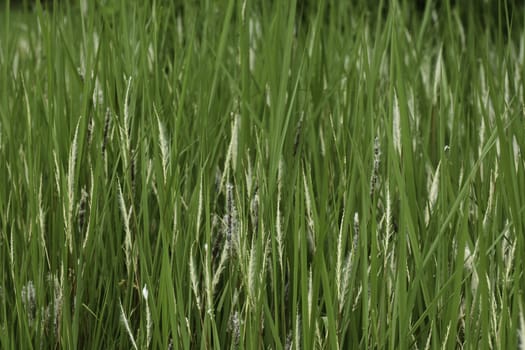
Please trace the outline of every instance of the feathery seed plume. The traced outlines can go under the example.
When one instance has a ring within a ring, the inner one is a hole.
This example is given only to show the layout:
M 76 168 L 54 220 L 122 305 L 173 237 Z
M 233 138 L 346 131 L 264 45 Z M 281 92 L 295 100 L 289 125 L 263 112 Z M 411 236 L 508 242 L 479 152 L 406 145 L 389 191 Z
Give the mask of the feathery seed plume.
M 200 296 L 199 281 L 197 275 L 194 259 L 196 259 L 194 257 L 193 246 L 190 250 L 189 266 L 191 287 L 194 293 L 196 299 L 196 303 L 198 310 L 201 310 L 201 303 Z
M 72 220 L 73 218 L 74 198 L 75 190 L 74 192 L 75 182 L 75 165 L 77 153 L 78 130 L 80 122 L 80 118 L 77 124 L 69 156 L 68 167 L 67 181 L 68 187 L 68 202 L 67 215 L 64 210 L 65 218 L 65 222 L 66 244 L 69 248 L 70 254 L 72 251 L 72 228 L 73 224 Z
M 239 316 L 239 311 L 235 311 L 231 314 L 229 322 L 229 329 L 232 334 L 232 344 L 234 349 L 238 349 L 239 348 L 240 336 L 240 329 L 242 321 L 241 320 Z
M 279 253 L 278 259 L 281 270 L 283 273 L 283 256 L 284 236 L 282 228 L 281 217 L 281 211 L 280 207 L 281 201 L 282 187 L 284 162 L 281 157 L 279 164 L 278 173 L 278 185 L 277 204 L 276 225 L 277 241 L 278 255 Z
M 130 327 L 129 322 L 125 314 L 121 301 L 119 301 L 120 308 L 121 314 L 121 320 L 127 332 L 133 347 L 133 348 L 137 350 L 138 348 Z
M 125 230 L 125 246 L 126 266 L 129 273 L 131 271 L 132 259 L 132 238 L 130 224 L 131 219 L 132 207 L 129 208 L 129 211 L 127 210 L 120 182 L 118 182 L 118 197 L 122 216 Z
M 33 281 L 30 280 L 22 287 L 21 292 L 21 297 L 23 305 L 26 311 L 28 322 L 31 328 L 36 317 L 37 306 L 36 308 L 36 293 Z
M 394 146 L 400 156 L 401 153 L 401 129 L 400 112 L 398 100 L 397 93 L 398 92 L 394 91 L 393 114 L 393 140 Z
M 342 294 L 341 284 L 342 276 L 343 251 L 343 225 L 345 216 L 345 212 L 346 208 L 343 206 L 343 212 L 340 224 L 339 233 L 337 242 L 337 246 L 336 269 L 336 283 L 338 298 L 341 304 Z
M 142 290 L 142 295 L 145 301 L 146 307 L 146 348 L 149 348 L 151 341 L 152 336 L 151 332 L 152 328 L 152 323 L 148 297 L 149 294 L 146 283 L 144 286 Z
M 226 240 L 227 244 L 230 249 L 230 253 L 232 253 L 232 249 L 236 249 L 238 254 L 239 245 L 238 247 L 237 222 L 237 214 L 235 205 L 234 200 L 233 189 L 233 185 L 229 182 L 226 187 L 226 213 L 225 217 L 226 231 Z
M 166 185 L 169 159 L 169 148 L 165 130 L 164 126 L 161 121 L 157 110 L 154 105 L 154 109 L 157 120 L 158 126 L 159 139 L 159 143 L 161 154 L 161 159 L 163 174 L 163 181 Z

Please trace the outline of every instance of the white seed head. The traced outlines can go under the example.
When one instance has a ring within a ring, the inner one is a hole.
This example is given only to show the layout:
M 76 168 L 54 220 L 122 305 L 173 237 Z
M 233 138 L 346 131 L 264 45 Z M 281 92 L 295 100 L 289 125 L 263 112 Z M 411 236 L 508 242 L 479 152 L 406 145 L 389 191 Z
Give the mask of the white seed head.
M 128 320 L 125 314 L 121 301 L 119 301 L 120 308 L 121 314 L 121 320 L 127 332 L 134 349 L 138 349 L 135 339 L 131 330 L 131 328 Z
M 146 307 L 146 348 L 148 348 L 151 342 L 151 337 L 152 337 L 151 333 L 152 327 L 152 322 L 150 308 L 149 309 L 148 292 L 147 286 L 145 283 L 144 286 L 142 290 L 142 294 L 145 301 Z
M 231 134 L 230 149 L 229 153 L 231 154 L 231 160 L 232 168 L 234 171 L 236 170 L 238 154 L 238 142 L 240 125 L 241 121 L 241 117 L 240 114 L 236 113 L 233 116 L 234 120 L 233 121 Z
M 131 75 L 128 79 L 127 88 L 126 88 L 124 104 L 124 131 L 127 136 L 128 136 L 127 141 L 128 141 L 127 146 L 128 151 L 130 149 L 129 144 L 130 119 L 129 106 L 130 91 L 132 78 L 131 79 Z
M 118 197 L 122 216 L 125 230 L 125 246 L 126 266 L 129 272 L 131 271 L 132 259 L 133 259 L 132 254 L 132 237 L 130 224 L 131 220 L 132 207 L 127 210 L 121 186 L 118 180 Z
M 216 287 L 218 284 L 220 280 L 222 274 L 226 266 L 226 263 L 228 259 L 230 254 L 229 250 L 230 250 L 227 245 L 224 245 L 224 246 L 221 252 L 219 263 L 214 273 L 212 283 L 212 289 L 214 293 L 216 291 Z
M 397 153 L 401 154 L 401 129 L 400 112 L 397 94 L 394 90 L 393 114 L 393 142 L 395 149 L 399 152 Z
M 345 212 L 346 208 L 343 208 L 343 212 L 342 217 L 340 223 L 339 233 L 337 243 L 336 271 L 336 284 L 339 301 L 340 304 L 343 298 L 342 293 L 342 281 L 343 275 L 342 277 L 343 251 L 343 225 L 345 216 Z
M 68 167 L 67 181 L 68 189 L 68 196 L 67 215 L 64 209 L 65 218 L 65 222 L 66 244 L 68 245 L 70 253 L 72 252 L 72 239 L 73 213 L 75 194 L 75 165 L 77 154 L 77 150 L 78 130 L 81 118 L 80 118 L 77 123 L 74 136 L 71 147 L 69 156 Z
M 196 305 L 199 310 L 201 310 L 201 303 L 200 296 L 199 281 L 197 275 L 194 259 L 193 248 L 191 248 L 190 253 L 189 265 L 190 277 L 191 284 L 196 300 Z
M 169 160 L 169 150 L 168 141 L 166 136 L 166 132 L 164 126 L 161 121 L 156 108 L 155 109 L 155 113 L 157 118 L 158 126 L 159 139 L 159 143 L 161 154 L 161 159 L 164 181 L 166 185 Z
M 147 286 L 145 283 L 144 286 L 142 290 L 142 295 L 145 300 L 148 300 L 148 296 L 149 292 L 148 291 Z
M 305 198 L 307 214 L 308 230 L 308 238 L 310 242 L 312 245 L 313 250 L 315 250 L 313 235 L 314 233 L 314 224 L 312 206 L 311 201 L 310 194 L 306 178 L 306 176 L 303 168 L 303 181 Z
M 353 249 L 354 251 L 358 248 L 357 247 L 359 236 L 360 227 L 359 220 L 359 216 L 358 212 L 355 212 L 354 217 L 354 236 Z
M 30 280 L 22 287 L 21 292 L 21 296 L 22 302 L 26 311 L 28 322 L 31 327 L 36 317 L 36 313 L 37 309 L 36 304 L 36 293 L 33 281 Z
M 296 350 L 300 350 L 300 346 L 301 342 L 300 343 L 301 335 L 301 317 L 299 313 L 299 311 L 297 311 L 295 322 L 295 339 L 294 343 L 295 347 Z
M 284 237 L 281 220 L 282 220 L 280 203 L 281 204 L 282 183 L 283 169 L 284 167 L 282 157 L 279 163 L 278 174 L 278 185 L 277 202 L 276 225 L 277 242 L 278 254 L 278 260 L 282 272 L 283 270 L 283 263 Z
M 311 315 L 313 307 L 313 282 L 312 269 L 310 266 L 309 270 L 308 279 L 308 284 L 307 301 L 308 319 L 311 319 Z
M 236 253 L 239 253 L 240 245 L 237 228 L 237 212 L 234 198 L 233 185 L 229 182 L 226 187 L 226 212 L 224 221 L 226 226 L 225 230 L 227 243 L 231 250 L 235 247 Z
M 239 346 L 239 344 L 241 332 L 240 327 L 241 329 L 242 320 L 240 319 L 239 312 L 235 311 L 231 314 L 229 322 L 229 329 L 232 334 L 232 344 L 234 349 L 237 349 Z
M 202 175 L 200 180 L 199 187 L 199 191 L 198 206 L 196 222 L 196 237 L 198 237 L 200 232 L 200 228 L 202 219 L 203 205 L 203 188 Z

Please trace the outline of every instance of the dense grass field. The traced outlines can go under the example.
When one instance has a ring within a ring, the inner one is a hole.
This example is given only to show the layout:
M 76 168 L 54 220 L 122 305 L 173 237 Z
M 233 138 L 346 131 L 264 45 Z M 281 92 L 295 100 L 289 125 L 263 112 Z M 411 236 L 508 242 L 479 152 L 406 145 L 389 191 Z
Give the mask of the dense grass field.
M 525 44 L 523 7 L 492 1 L 416 5 L 410 1 L 386 1 L 372 5 L 367 1 L 223 1 L 175 2 L 167 1 L 79 1 L 0 6 L 0 349 L 370 349 L 525 349 L 524 293 L 525 235 Z

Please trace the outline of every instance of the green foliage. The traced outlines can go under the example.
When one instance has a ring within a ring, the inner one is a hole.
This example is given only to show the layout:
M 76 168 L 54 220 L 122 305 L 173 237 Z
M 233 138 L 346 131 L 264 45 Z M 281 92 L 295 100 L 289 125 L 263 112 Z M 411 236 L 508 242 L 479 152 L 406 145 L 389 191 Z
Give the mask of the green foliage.
M 495 14 L 476 17 L 467 10 L 473 5 L 429 4 L 416 16 L 411 2 L 383 2 L 374 8 L 366 1 L 347 2 L 255 1 L 191 2 L 106 0 L 57 3 L 43 8 L 38 2 L 29 13 L 5 5 L 0 14 L 0 349 L 31 348 L 159 348 L 190 349 L 343 348 L 481 348 L 515 349 L 525 341 L 522 307 L 524 290 L 525 174 L 524 61 L 523 13 L 498 1 Z

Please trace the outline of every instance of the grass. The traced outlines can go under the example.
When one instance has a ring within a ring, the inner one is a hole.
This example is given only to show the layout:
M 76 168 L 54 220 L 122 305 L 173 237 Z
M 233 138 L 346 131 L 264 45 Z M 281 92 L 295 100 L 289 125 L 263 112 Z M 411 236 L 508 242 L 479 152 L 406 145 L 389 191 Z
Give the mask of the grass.
M 525 346 L 523 311 L 525 240 L 525 170 L 524 63 L 523 8 L 500 1 L 471 4 L 429 3 L 417 13 L 411 1 L 384 2 L 373 6 L 366 1 L 336 2 L 226 1 L 176 4 L 158 0 L 135 2 L 111 0 L 69 2 L 23 9 L 5 2 L 0 11 L 0 345 L 1 349 L 61 348 L 264 349 L 268 348 L 513 349 Z

